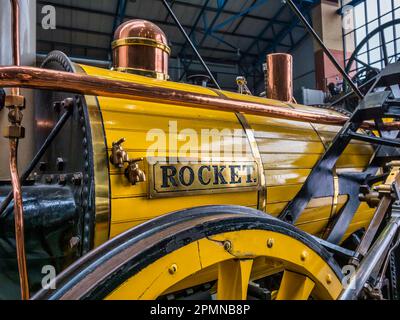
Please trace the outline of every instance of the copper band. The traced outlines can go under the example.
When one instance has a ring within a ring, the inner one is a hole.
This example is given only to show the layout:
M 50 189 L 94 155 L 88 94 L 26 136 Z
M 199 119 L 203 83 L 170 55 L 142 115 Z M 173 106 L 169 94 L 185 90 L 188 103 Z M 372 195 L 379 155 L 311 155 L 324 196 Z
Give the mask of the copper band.
M 170 47 L 162 43 L 152 39 L 136 37 L 133 37 L 129 38 L 125 38 L 116 40 L 112 42 L 112 49 L 114 49 L 121 46 L 128 46 L 141 45 L 148 46 L 160 49 L 166 52 L 170 55 L 171 51 Z
M 159 72 L 147 70 L 136 68 L 120 67 L 116 67 L 112 69 L 112 70 L 120 72 L 125 72 L 154 78 L 160 80 L 169 80 L 169 75 Z

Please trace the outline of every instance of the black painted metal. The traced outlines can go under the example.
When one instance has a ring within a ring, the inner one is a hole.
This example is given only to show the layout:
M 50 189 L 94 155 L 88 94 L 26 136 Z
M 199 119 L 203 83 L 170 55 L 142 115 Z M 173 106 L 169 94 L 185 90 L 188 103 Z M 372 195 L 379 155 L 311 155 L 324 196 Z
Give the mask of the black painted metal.
M 29 176 L 38 164 L 41 159 L 47 150 L 59 133 L 72 114 L 72 110 L 67 110 L 56 124 L 47 138 L 26 169 L 25 169 L 20 178 L 20 182 L 22 185 L 25 183 Z M 11 190 L 1 204 L 0 209 L 0 217 L 2 216 L 5 210 L 12 200 L 13 196 Z
M 75 246 L 71 246 L 71 238 L 80 239 L 79 216 L 72 188 L 53 185 L 40 185 L 23 187 L 23 198 L 25 233 L 25 240 L 31 292 L 36 292 L 41 289 L 41 282 L 44 276 L 42 272 L 45 266 L 53 267 L 56 273 L 60 272 L 80 256 L 80 248 L 79 241 L 75 241 Z M 0 300 L 19 299 L 20 295 L 16 254 L 13 206 L 9 204 L 0 220 Z M 9 190 L 9 186 L 1 186 L 0 191 L 0 201 L 4 199 Z
M 193 43 L 178 19 L 170 6 L 167 1 L 168 0 L 162 0 L 164 5 L 168 11 L 178 27 L 184 36 L 186 40 L 190 45 L 193 50 L 201 63 L 217 88 L 221 90 L 221 88 L 213 75 L 211 71 L 203 59 L 201 55 Z
M 397 72 L 400 66 L 387 67 L 377 78 L 373 87 L 360 103 L 353 114 L 334 139 L 325 153 L 314 167 L 303 186 L 296 196 L 287 206 L 279 218 L 294 224 L 305 209 L 312 198 L 329 196 L 333 196 L 333 171 L 338 160 L 352 139 L 363 140 L 378 146 L 376 154 L 381 155 L 381 149 L 391 147 L 391 150 L 385 149 L 386 157 L 395 154 L 393 147 L 399 147 L 400 143 L 396 140 L 398 132 L 393 138 L 386 138 L 392 134 L 387 133 L 383 133 L 383 137 L 376 137 L 358 133 L 357 131 L 360 127 L 362 122 L 366 120 L 374 120 L 379 130 L 379 126 L 389 109 L 391 110 L 392 116 L 396 115 L 397 108 L 390 108 L 388 101 L 391 91 L 383 91 L 372 93 L 372 89 L 378 85 L 383 86 L 390 86 L 396 81 L 398 76 Z M 358 197 L 359 187 L 364 184 L 367 179 L 375 174 L 380 164 L 377 163 L 379 159 L 377 156 L 371 163 L 368 169 L 362 173 L 352 172 L 343 173 L 338 175 L 340 194 L 349 194 L 349 200 L 343 208 L 341 213 L 336 216 L 328 228 L 326 236 L 326 240 L 333 243 L 339 243 L 352 219 L 360 203 Z

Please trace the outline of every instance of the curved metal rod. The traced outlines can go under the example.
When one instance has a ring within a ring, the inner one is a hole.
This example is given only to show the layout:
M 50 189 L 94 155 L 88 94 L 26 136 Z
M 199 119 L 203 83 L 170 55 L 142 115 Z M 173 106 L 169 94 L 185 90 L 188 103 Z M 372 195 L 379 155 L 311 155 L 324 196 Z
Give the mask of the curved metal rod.
M 21 298 L 23 300 L 29 300 L 29 288 L 27 268 L 26 260 L 24 234 L 24 217 L 22 195 L 21 187 L 18 170 L 18 148 L 19 138 L 10 138 L 9 142 L 10 148 L 10 171 L 14 201 L 14 214 L 15 224 L 16 246 L 18 266 L 20 282 Z M 19 66 L 21 62 L 20 57 L 20 11 L 19 0 L 11 0 L 12 20 L 12 52 L 14 65 Z M 11 89 L 11 95 L 16 96 L 20 96 L 20 88 L 16 86 Z
M 16 246 L 18 266 L 21 290 L 21 296 L 22 300 L 29 300 L 29 290 L 28 275 L 27 270 L 25 249 L 24 232 L 24 219 L 22 197 L 21 187 L 19 178 L 18 174 L 17 161 L 18 139 L 12 138 L 9 143 L 10 143 L 10 169 L 14 200 L 15 206 L 14 206 L 16 242 Z
M 42 89 L 78 93 L 78 94 L 100 96 L 123 99 L 140 99 L 146 101 L 158 101 L 162 103 L 171 103 L 186 107 L 208 109 L 257 115 L 290 120 L 341 126 L 345 124 L 349 118 L 342 115 L 334 115 L 276 106 L 260 103 L 224 98 L 217 96 L 193 93 L 186 91 L 148 85 L 144 84 L 86 75 L 28 67 L 14 67 L 0 67 L 0 87 L 10 87 L 15 86 L 34 89 Z M 399 130 L 400 122 L 392 122 L 383 124 L 382 130 Z M 376 126 L 371 122 L 365 122 L 361 128 L 375 130 Z

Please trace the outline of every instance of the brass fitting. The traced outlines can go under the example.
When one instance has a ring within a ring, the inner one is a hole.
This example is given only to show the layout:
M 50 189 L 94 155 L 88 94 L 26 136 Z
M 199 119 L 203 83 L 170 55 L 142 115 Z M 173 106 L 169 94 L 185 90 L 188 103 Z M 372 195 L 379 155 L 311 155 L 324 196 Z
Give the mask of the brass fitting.
M 125 175 L 126 177 L 132 185 L 136 185 L 136 183 L 142 182 L 146 182 L 146 177 L 144 171 L 139 168 L 138 162 L 144 161 L 143 160 L 143 158 L 138 159 L 129 160 L 128 162 L 128 166 L 125 171 Z
M 116 142 L 112 142 L 112 154 L 110 157 L 110 161 L 114 166 L 118 168 L 122 168 L 124 167 L 124 163 L 129 161 L 129 159 L 128 155 L 124 149 L 123 150 L 122 144 L 127 140 L 124 138 L 122 138 Z
M 3 129 L 3 137 L 10 139 L 21 139 L 25 137 L 25 128 L 21 126 L 23 115 L 22 111 L 25 107 L 25 98 L 20 95 L 7 95 L 5 98 L 5 104 L 4 102 L 5 107 L 9 109 L 8 118 L 10 125 Z
M 110 162 L 116 167 L 122 169 L 127 162 L 128 166 L 125 170 L 125 176 L 132 185 L 135 185 L 140 182 L 145 182 L 146 180 L 145 172 L 139 168 L 138 162 L 143 161 L 143 158 L 133 159 L 129 159 L 128 153 L 123 149 L 122 144 L 126 141 L 125 138 L 122 138 L 116 142 L 112 142 L 112 153 L 110 157 Z

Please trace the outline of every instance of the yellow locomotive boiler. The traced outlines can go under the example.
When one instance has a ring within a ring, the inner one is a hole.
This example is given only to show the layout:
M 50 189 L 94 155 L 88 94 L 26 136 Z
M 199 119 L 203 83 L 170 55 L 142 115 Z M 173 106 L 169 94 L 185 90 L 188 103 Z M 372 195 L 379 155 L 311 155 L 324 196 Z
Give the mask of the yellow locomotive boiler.
M 369 251 L 356 255 L 363 241 L 363 234 L 376 219 L 380 201 L 392 202 L 393 192 L 373 187 L 395 185 L 399 167 L 393 145 L 382 151 L 378 141 L 355 138 L 361 136 L 374 137 L 371 118 L 355 118 L 337 108 L 327 109 L 300 105 L 292 101 L 282 101 L 168 81 L 168 58 L 170 51 L 165 34 L 149 21 L 132 20 L 119 27 L 113 43 L 114 67 L 110 70 L 72 63 L 64 53 L 53 51 L 44 61 L 41 68 L 0 67 L 0 87 L 23 87 L 35 89 L 37 159 L 22 183 L 27 279 L 34 299 L 254 299 L 272 300 L 343 298 L 347 279 L 343 267 L 352 263 L 360 271 Z M 21 261 L 14 256 L 19 244 L 14 239 L 14 204 L 10 195 L 10 183 L 4 183 L 0 188 L 2 207 L 0 218 L 0 299 L 19 297 L 21 280 Z M 57 274 L 57 288 L 43 287 L 43 266 L 54 266 Z M 397 122 L 379 126 L 382 132 L 392 132 Z M 11 109 L 16 104 L 9 98 L 5 105 Z

